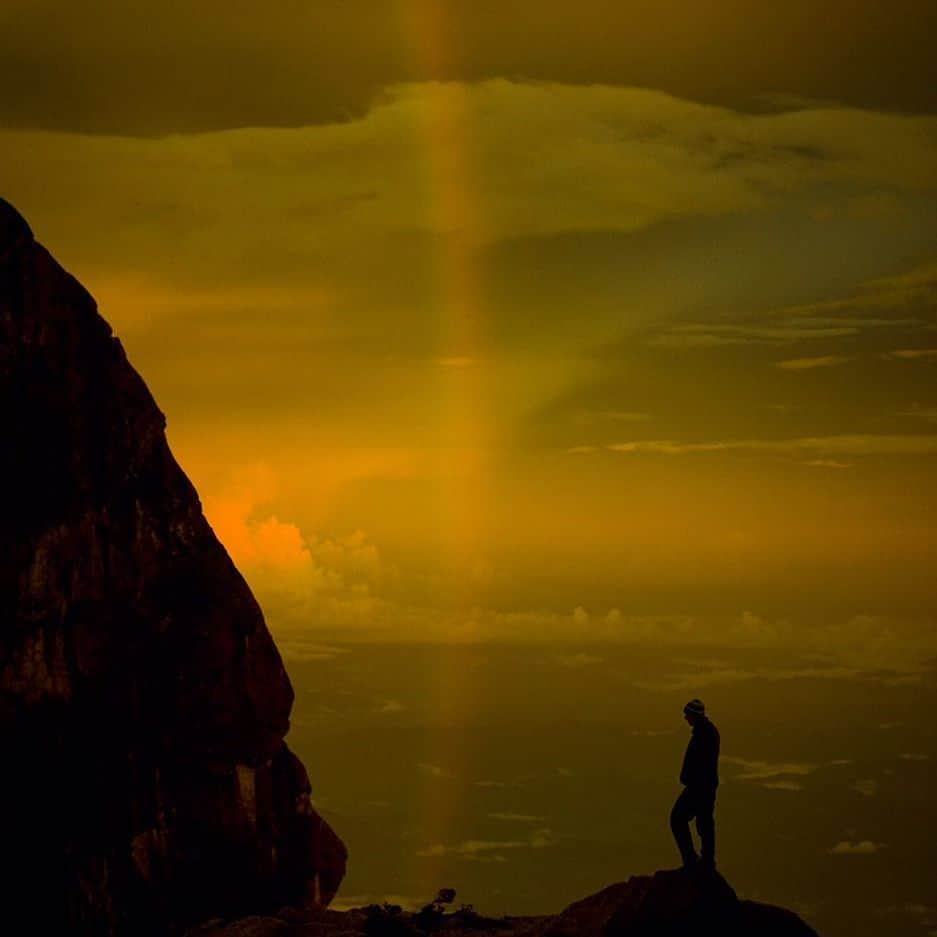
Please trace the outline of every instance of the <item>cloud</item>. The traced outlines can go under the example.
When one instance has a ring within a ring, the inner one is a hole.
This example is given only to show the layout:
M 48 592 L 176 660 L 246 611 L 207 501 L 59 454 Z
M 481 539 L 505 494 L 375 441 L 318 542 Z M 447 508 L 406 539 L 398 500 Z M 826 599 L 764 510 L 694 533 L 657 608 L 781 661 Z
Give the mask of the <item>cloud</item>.
M 784 360 L 777 362 L 776 367 L 785 370 L 810 370 L 818 368 L 823 368 L 835 366 L 846 362 L 849 358 L 839 355 L 827 355 L 823 356 L 791 359 Z
M 922 348 L 920 349 L 904 349 L 896 350 L 886 353 L 886 357 L 894 359 L 907 360 L 930 359 L 937 358 L 937 349 L 929 348 Z
M 899 18 L 872 0 L 839 0 L 825 7 L 838 29 L 818 29 L 803 1 L 768 10 L 754 6 L 741 17 L 723 9 L 685 8 L 678 18 L 670 6 L 641 8 L 640 29 L 636 29 L 634 9 L 590 0 L 574 6 L 521 0 L 495 7 L 466 0 L 449 0 L 430 21 L 424 9 L 384 0 L 349 0 L 341 4 L 270 3 L 261 13 L 210 0 L 183 6 L 138 0 L 130 6 L 110 0 L 96 0 L 79 8 L 33 0 L 7 0 L 0 42 L 0 77 L 3 87 L 21 88 L 30 75 L 43 75 L 43 82 L 28 94 L 8 92 L 0 99 L 0 117 L 5 125 L 72 127 L 161 136 L 193 128 L 253 125 L 295 126 L 349 118 L 363 111 L 384 86 L 407 77 L 527 75 L 538 81 L 560 78 L 586 86 L 635 84 L 764 112 L 812 111 L 867 106 L 881 111 L 934 112 L 937 98 L 929 79 L 934 55 L 931 6 L 924 0 L 906 0 Z M 173 69 L 166 69 L 165 49 L 173 45 Z
M 667 325 L 649 334 L 645 343 L 654 346 L 680 348 L 716 348 L 726 346 L 775 346 L 855 337 L 870 331 L 916 330 L 925 335 L 932 327 L 927 311 L 937 299 L 937 262 L 930 261 L 896 276 L 866 280 L 844 295 L 814 302 L 780 306 L 755 317 L 747 316 L 746 321 L 726 322 L 690 322 Z M 848 360 L 847 356 L 830 354 L 790 359 L 776 363 L 778 367 L 785 370 L 799 370 L 836 365 Z M 934 350 L 914 348 L 882 353 L 883 357 L 900 359 L 931 358 Z
M 284 659 L 288 661 L 304 662 L 333 660 L 340 656 L 350 653 L 350 648 L 338 647 L 302 639 L 294 636 L 277 639 L 277 645 Z
M 572 668 L 582 668 L 598 664 L 603 662 L 604 658 L 597 655 L 583 652 L 572 654 L 567 654 L 555 655 L 554 659 L 564 666 Z
M 281 521 L 275 514 L 257 518 L 255 512 L 258 507 L 272 499 L 276 490 L 276 481 L 273 471 L 261 463 L 244 469 L 222 494 L 205 498 L 205 511 L 217 535 L 237 564 L 273 574 L 293 575 L 307 570 L 311 580 L 324 581 L 328 574 L 316 565 L 297 525 Z
M 588 640 L 662 648 L 695 646 L 780 648 L 822 656 L 807 665 L 756 668 L 732 665 L 681 670 L 662 676 L 653 686 L 673 689 L 747 680 L 836 679 L 876 673 L 878 679 L 918 675 L 927 657 L 937 652 L 932 621 L 862 616 L 809 625 L 783 619 L 769 620 L 748 610 L 736 617 L 698 617 L 686 615 L 625 615 L 617 607 L 588 611 L 585 604 L 575 605 L 569 613 L 534 607 L 508 610 L 479 605 L 468 608 L 414 603 L 398 587 L 403 574 L 385 560 L 376 545 L 360 529 L 342 537 L 316 538 L 268 509 L 277 499 L 277 478 L 269 468 L 260 464 L 240 473 L 215 496 L 205 497 L 206 510 L 211 523 L 254 589 L 288 660 L 325 661 L 347 652 L 341 641 L 396 640 L 403 632 L 410 640 L 470 643 L 505 639 L 538 644 Z M 805 452 L 822 445 L 845 451 L 914 450 L 921 439 L 937 440 L 933 437 L 885 437 L 855 437 L 785 441 Z M 555 649 L 555 660 L 571 669 L 601 664 L 601 656 L 589 651 L 570 651 L 567 647 Z M 400 701 L 382 700 L 376 704 L 393 713 Z M 489 566 L 486 575 L 489 580 L 498 571 Z
M 818 767 L 815 763 L 797 762 L 781 762 L 777 763 L 746 759 L 732 756 L 725 756 L 722 760 L 730 764 L 736 765 L 742 769 L 737 776 L 737 780 L 750 781 L 764 781 L 788 775 L 799 776 L 805 776 L 814 773 Z M 772 784 L 780 783 L 772 780 Z
M 553 845 L 555 841 L 551 829 L 543 827 L 536 830 L 525 840 L 483 840 L 479 839 L 467 840 L 455 845 L 434 844 L 418 851 L 417 856 L 432 857 L 451 855 L 470 860 L 488 859 L 487 853 L 498 853 L 508 850 L 545 848 Z
M 930 760 L 930 756 L 928 754 L 919 752 L 913 752 L 909 753 L 900 753 L 898 757 L 902 760 L 916 762 L 921 762 Z
M 636 440 L 609 444 L 603 448 L 613 452 L 625 454 L 648 454 L 678 456 L 717 452 L 751 451 L 787 455 L 794 455 L 812 452 L 857 456 L 874 455 L 902 456 L 915 455 L 929 455 L 937 453 L 937 435 L 844 434 L 826 436 L 783 439 L 736 439 L 695 442 L 655 439 Z
M 310 621 L 339 624 L 345 629 L 368 627 L 383 605 L 373 592 L 397 578 L 398 570 L 384 563 L 376 547 L 360 529 L 338 538 L 319 538 L 305 534 L 297 525 L 267 511 L 267 505 L 277 497 L 278 481 L 272 469 L 261 463 L 242 468 L 229 483 L 204 499 L 205 512 L 216 534 L 255 591 L 274 629 L 290 633 L 284 646 L 294 659 L 324 659 L 335 655 L 335 648 L 327 644 L 307 643 L 294 633 L 306 629 Z
M 865 840 L 856 842 L 848 841 L 841 841 L 829 849 L 829 852 L 834 855 L 872 855 L 882 850 L 887 844 Z
M 794 319 L 807 317 L 822 320 L 825 316 L 830 324 L 843 323 L 843 313 L 854 315 L 859 312 L 866 316 L 868 310 L 888 312 L 912 308 L 916 305 L 929 306 L 937 296 L 937 260 L 929 260 L 900 274 L 866 280 L 850 295 L 803 304 L 787 306 L 775 314 Z M 884 324 L 894 324 L 896 319 L 872 320 Z
M 815 325 L 805 321 L 791 324 L 773 324 L 769 322 L 761 324 L 699 323 L 674 326 L 652 334 L 647 340 L 647 344 L 654 346 L 680 348 L 704 348 L 728 346 L 770 345 L 782 345 L 807 340 L 838 338 L 858 334 L 859 328 L 852 323 Z
M 769 667 L 749 668 L 728 666 L 708 669 L 697 667 L 685 671 L 666 674 L 662 677 L 635 681 L 632 685 L 644 689 L 675 691 L 679 689 L 694 690 L 704 687 L 729 683 L 799 680 L 809 679 L 820 680 L 853 679 L 861 675 L 861 670 L 832 662 L 827 665 L 796 667 Z M 734 642 L 730 631 L 719 644 L 723 647 Z
M 814 459 L 803 461 L 805 465 L 813 467 L 836 469 L 847 469 L 852 467 L 852 463 L 845 462 L 831 459 Z
M 451 779 L 456 776 L 447 769 L 431 763 L 421 762 L 416 765 L 421 771 L 434 778 L 443 779 Z
M 256 266 L 241 263 L 244 256 L 293 261 L 297 271 L 353 239 L 360 243 L 416 231 L 453 235 L 478 243 L 572 232 L 632 232 L 679 217 L 718 216 L 761 209 L 808 187 L 836 183 L 914 191 L 937 185 L 937 119 L 843 109 L 805 110 L 780 114 L 744 114 L 640 88 L 490 80 L 475 83 L 429 82 L 389 86 L 368 111 L 341 123 L 283 129 L 256 127 L 146 139 L 8 130 L 0 133 L 0 169 L 8 194 L 29 193 L 24 206 L 39 230 L 73 233 L 68 239 L 83 258 L 102 255 L 81 219 L 95 217 L 95 231 L 108 231 L 110 258 L 132 271 L 134 257 L 164 255 L 163 272 L 168 279 L 180 271 L 195 274 L 222 262 L 229 274 L 256 275 Z M 436 210 L 443 192 L 427 192 L 426 159 L 437 158 L 438 184 L 452 188 L 469 184 L 452 161 L 433 156 L 433 139 L 454 115 L 471 115 L 473 213 Z M 530 172 L 530 153 L 538 153 L 538 172 Z M 905 292 L 920 285 L 904 281 Z
M 492 818 L 509 822 L 517 822 L 528 823 L 541 822 L 546 818 L 542 816 L 507 812 L 492 812 L 487 815 Z
M 902 414 L 916 419 L 920 419 L 932 423 L 937 423 L 937 407 L 922 407 L 916 404 Z
M 852 784 L 852 788 L 861 794 L 866 797 L 872 797 L 876 795 L 878 790 L 878 781 L 874 779 L 859 779 Z

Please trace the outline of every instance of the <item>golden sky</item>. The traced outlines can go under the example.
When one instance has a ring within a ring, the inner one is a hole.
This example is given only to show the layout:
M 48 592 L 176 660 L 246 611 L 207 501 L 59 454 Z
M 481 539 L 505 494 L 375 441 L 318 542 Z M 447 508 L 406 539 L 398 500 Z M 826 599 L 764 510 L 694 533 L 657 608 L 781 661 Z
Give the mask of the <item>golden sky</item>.
M 0 7 L 0 177 L 3 193 L 30 221 L 39 239 L 90 289 L 167 416 L 172 449 L 199 489 L 211 522 L 256 591 L 276 632 L 298 629 L 365 639 L 588 639 L 793 645 L 844 654 L 933 653 L 937 435 L 937 7 L 931 2 L 740 3 L 372 0 L 337 3 L 5 2 Z

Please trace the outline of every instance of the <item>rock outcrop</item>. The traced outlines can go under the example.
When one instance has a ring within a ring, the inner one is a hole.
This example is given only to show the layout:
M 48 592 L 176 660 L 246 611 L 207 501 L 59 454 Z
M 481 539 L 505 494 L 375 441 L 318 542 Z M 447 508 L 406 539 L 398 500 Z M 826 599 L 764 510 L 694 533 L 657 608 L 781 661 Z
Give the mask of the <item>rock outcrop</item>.
M 634 876 L 572 904 L 556 916 L 485 918 L 464 909 L 435 919 L 428 929 L 422 915 L 387 906 L 353 909 L 343 912 L 315 909 L 303 913 L 266 917 L 254 917 L 232 922 L 208 922 L 192 932 L 189 937 L 337 937 L 501 937 L 817 937 L 816 933 L 793 912 L 771 905 L 739 900 L 731 886 L 719 875 L 667 870 L 648 876 Z
M 4 916 L 25 910 L 34 933 L 171 934 L 210 916 L 258 913 L 301 901 L 328 904 L 344 874 L 345 846 L 312 807 L 306 770 L 284 743 L 294 693 L 255 599 L 203 516 L 197 493 L 167 448 L 164 417 L 85 289 L 40 246 L 19 214 L 0 199 L 0 721 L 3 744 L 0 796 L 0 850 L 4 859 Z
M 663 870 L 649 876 L 635 876 L 573 904 L 549 923 L 538 937 L 679 937 L 688 933 L 700 937 L 816 937 L 816 933 L 796 915 L 788 910 L 751 901 L 740 901 L 732 888 L 721 875 L 702 871 L 691 873 L 680 870 Z

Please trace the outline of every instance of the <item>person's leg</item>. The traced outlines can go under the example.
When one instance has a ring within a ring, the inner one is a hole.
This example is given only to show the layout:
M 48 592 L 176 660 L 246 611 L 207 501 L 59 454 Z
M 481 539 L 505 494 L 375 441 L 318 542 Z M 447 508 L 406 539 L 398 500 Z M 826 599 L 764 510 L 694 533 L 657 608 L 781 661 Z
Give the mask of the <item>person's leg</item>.
M 674 838 L 679 849 L 684 867 L 688 867 L 694 864 L 698 859 L 690 832 L 689 823 L 695 812 L 691 797 L 688 790 L 684 789 L 678 797 L 672 809 L 670 817 L 670 823 Z
M 695 812 L 696 818 L 696 826 L 701 842 L 701 856 L 704 863 L 711 866 L 715 865 L 715 829 L 714 818 L 715 792 L 705 792 L 696 798 Z

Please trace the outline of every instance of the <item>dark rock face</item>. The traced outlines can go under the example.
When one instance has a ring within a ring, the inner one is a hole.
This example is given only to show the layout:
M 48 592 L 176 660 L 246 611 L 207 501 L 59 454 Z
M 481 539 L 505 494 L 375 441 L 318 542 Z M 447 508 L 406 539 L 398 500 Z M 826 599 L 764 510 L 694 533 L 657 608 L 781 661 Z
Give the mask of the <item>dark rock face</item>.
M 816 937 L 816 933 L 796 915 L 784 909 L 749 901 L 740 901 L 731 887 L 720 874 L 666 869 L 651 876 L 635 876 L 571 905 L 547 926 L 542 937 L 676 937 L 691 934 L 701 937 Z
M 195 490 L 174 459 L 164 438 L 165 419 L 89 295 L 34 239 L 24 219 L 0 199 L 0 721 L 3 743 L 0 796 L 0 851 L 15 870 L 4 882 L 4 904 L 23 904 L 35 932 L 90 934 L 166 934 L 209 916 L 254 913 L 305 900 L 327 905 L 344 874 L 345 846 L 312 808 L 306 771 L 284 743 L 293 697 L 291 685 L 253 595 L 206 522 Z

